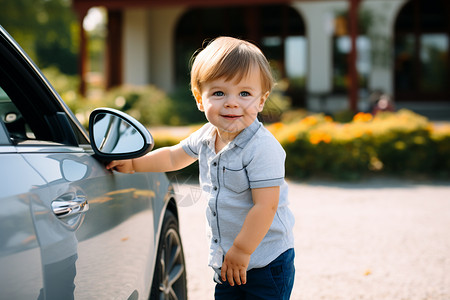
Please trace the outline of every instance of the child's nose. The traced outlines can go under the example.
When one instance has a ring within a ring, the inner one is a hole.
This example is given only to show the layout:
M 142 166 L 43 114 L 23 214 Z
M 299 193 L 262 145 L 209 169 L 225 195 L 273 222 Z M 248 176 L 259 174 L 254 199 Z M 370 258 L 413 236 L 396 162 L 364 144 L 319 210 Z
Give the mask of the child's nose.
M 230 108 L 235 108 L 239 106 L 238 100 L 236 96 L 234 96 L 230 95 L 226 97 L 225 104 L 224 102 L 225 107 Z

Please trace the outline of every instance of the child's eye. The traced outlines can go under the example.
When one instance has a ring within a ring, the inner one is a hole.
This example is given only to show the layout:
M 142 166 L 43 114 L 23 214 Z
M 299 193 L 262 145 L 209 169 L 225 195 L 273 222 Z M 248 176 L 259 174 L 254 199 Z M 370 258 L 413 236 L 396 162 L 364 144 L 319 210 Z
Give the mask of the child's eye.
M 240 96 L 245 97 L 247 97 L 251 95 L 249 92 L 245 91 L 241 92 L 240 91 Z
M 217 91 L 213 93 L 214 96 L 218 96 L 219 97 L 224 96 L 224 93 L 221 91 Z

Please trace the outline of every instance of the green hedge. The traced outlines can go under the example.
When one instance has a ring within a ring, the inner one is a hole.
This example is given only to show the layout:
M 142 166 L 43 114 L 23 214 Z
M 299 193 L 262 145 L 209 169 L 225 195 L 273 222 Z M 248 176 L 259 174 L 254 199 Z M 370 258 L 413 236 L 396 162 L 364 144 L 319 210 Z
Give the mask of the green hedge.
M 370 114 L 362 113 L 356 114 L 351 122 L 343 124 L 335 122 L 329 117 L 321 115 L 308 116 L 297 122 L 287 124 L 279 123 L 272 124 L 268 127 L 284 147 L 287 153 L 286 170 L 287 176 L 301 178 L 312 176 L 331 176 L 338 179 L 357 179 L 369 174 L 380 173 L 400 175 L 421 175 L 443 177 L 448 177 L 450 169 L 450 126 L 442 125 L 436 128 L 424 117 L 407 110 L 402 110 L 396 113 L 385 113 L 379 114 L 374 117 Z

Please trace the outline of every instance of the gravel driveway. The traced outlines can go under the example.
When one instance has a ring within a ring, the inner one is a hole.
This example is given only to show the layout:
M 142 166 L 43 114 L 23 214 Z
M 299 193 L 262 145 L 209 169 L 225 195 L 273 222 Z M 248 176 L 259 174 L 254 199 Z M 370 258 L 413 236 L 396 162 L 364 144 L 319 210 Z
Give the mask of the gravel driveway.
M 411 181 L 383 178 L 354 183 L 319 182 L 315 181 L 302 183 L 290 182 L 290 206 L 296 218 L 295 228 L 296 272 L 295 284 L 291 299 L 306 300 L 330 299 L 335 300 L 369 299 L 422 300 L 450 300 L 450 183 L 437 182 L 418 183 Z M 180 207 L 181 236 L 183 240 L 187 266 L 189 299 L 194 300 L 213 299 L 214 287 L 212 272 L 207 266 L 208 251 L 205 236 L 205 203 L 199 196 L 198 186 L 194 183 L 176 184 Z

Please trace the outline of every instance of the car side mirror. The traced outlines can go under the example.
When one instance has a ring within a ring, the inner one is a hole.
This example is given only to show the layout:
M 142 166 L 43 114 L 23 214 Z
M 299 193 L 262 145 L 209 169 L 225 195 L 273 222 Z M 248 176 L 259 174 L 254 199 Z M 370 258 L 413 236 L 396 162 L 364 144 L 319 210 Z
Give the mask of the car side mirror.
M 115 109 L 107 108 L 97 108 L 90 114 L 89 123 L 89 130 L 92 148 L 99 159 L 112 160 L 129 159 L 141 156 L 149 152 L 153 148 L 154 144 L 153 138 L 147 129 L 142 124 L 132 117 L 127 114 Z

